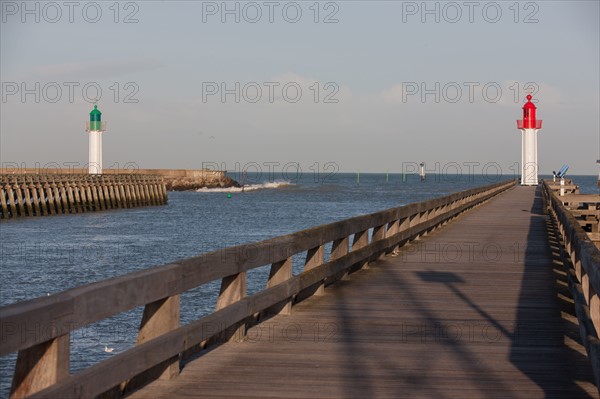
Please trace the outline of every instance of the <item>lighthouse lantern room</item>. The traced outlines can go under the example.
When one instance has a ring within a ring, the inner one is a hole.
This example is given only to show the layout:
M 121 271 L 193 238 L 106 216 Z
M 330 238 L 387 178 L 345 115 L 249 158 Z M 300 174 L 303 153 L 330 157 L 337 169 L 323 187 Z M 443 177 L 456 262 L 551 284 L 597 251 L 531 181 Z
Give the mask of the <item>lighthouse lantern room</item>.
M 523 120 L 517 120 L 517 127 L 522 133 L 521 171 L 521 185 L 538 185 L 538 171 L 537 148 L 537 133 L 542 127 L 542 120 L 536 120 L 536 107 L 531 100 L 532 96 L 527 94 L 527 101 L 523 107 Z
M 89 174 L 102 174 L 102 134 L 105 130 L 105 122 L 100 121 L 102 113 L 98 110 L 97 105 L 94 105 L 94 109 L 90 113 L 90 119 L 86 126 L 86 130 L 89 134 L 89 159 L 88 168 Z

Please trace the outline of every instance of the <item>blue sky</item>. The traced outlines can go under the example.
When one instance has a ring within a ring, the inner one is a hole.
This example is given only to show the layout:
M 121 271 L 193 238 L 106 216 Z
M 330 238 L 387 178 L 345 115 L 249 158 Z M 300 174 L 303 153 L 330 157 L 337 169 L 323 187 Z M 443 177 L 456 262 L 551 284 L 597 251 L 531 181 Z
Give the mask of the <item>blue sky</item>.
M 4 166 L 15 164 L 87 163 L 85 123 L 99 87 L 102 93 L 98 105 L 109 128 L 103 138 L 105 166 L 133 163 L 143 168 L 194 168 L 217 164 L 231 170 L 253 163 L 301 164 L 302 170 L 332 162 L 342 171 L 401 172 L 404 164 L 426 161 L 432 171 L 456 164 L 479 171 L 493 163 L 510 175 L 520 159 L 520 132 L 515 128 L 527 90 L 534 90 L 543 126 L 538 139 L 540 172 L 545 174 L 569 162 L 573 174 L 597 174 L 596 159 L 600 159 L 599 94 L 600 48 L 599 1 L 465 2 L 338 1 L 334 2 L 204 2 L 196 1 L 75 2 L 71 10 L 61 2 L 27 2 L 27 14 L 22 2 L 1 1 L 0 74 L 2 84 L 0 156 Z M 223 6 L 235 12 L 223 15 Z

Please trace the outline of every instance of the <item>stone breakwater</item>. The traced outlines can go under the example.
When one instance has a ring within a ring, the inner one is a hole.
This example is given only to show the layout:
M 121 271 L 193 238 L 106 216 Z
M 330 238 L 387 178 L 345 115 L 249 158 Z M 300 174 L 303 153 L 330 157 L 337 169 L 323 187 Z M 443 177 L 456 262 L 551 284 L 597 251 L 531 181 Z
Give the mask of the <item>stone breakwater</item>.
M 218 188 L 241 187 L 239 183 L 230 177 L 226 175 L 226 171 L 204 170 L 176 170 L 154 169 L 145 171 L 149 174 L 163 176 L 168 191 L 183 191 L 196 190 L 202 188 Z

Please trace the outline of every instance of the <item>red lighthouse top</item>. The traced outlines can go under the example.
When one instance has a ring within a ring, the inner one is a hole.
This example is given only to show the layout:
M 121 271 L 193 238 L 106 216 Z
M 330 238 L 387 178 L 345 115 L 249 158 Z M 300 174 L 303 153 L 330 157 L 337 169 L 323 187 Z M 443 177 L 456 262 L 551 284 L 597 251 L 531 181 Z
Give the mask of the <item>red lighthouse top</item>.
M 527 94 L 527 101 L 523 107 L 523 120 L 517 120 L 517 125 L 518 129 L 541 129 L 542 125 L 542 120 L 536 120 L 536 109 L 535 105 L 531 102 L 532 96 Z

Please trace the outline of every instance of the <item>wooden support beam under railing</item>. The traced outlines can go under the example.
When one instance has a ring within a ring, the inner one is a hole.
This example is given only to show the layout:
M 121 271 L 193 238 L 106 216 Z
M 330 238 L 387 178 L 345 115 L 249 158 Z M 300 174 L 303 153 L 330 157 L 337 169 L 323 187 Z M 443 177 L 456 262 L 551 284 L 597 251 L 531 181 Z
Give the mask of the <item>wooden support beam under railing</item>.
M 69 374 L 70 356 L 70 338 L 69 334 L 65 334 L 23 350 L 19 351 L 15 367 L 10 397 L 12 399 L 19 399 L 24 398 L 33 393 L 53 385 L 65 379 Z

